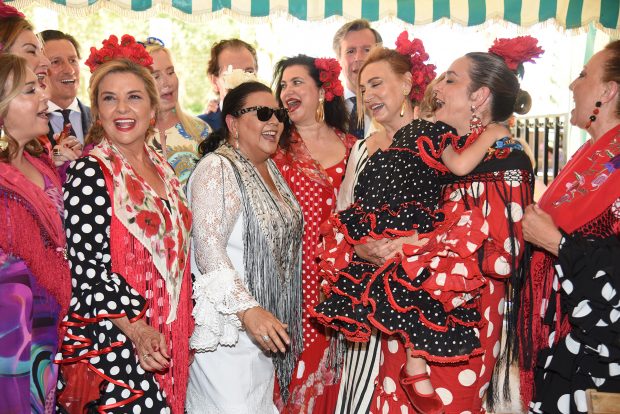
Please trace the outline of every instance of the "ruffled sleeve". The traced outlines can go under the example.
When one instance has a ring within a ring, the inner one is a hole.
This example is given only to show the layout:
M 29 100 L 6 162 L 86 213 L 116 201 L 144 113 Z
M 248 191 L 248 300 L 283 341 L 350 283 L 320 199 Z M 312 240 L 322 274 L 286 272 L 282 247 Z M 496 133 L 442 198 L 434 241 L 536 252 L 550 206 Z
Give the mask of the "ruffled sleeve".
M 69 312 L 62 325 L 70 326 L 72 338 L 80 338 L 88 344 L 97 335 L 97 322 L 109 318 L 127 317 L 131 322 L 140 319 L 146 311 L 146 300 L 128 284 L 123 276 L 111 271 L 110 232 L 112 208 L 103 173 L 97 161 L 92 158 L 83 158 L 73 163 L 67 171 L 67 180 L 64 186 L 65 224 L 67 239 L 68 258 L 71 268 L 73 292 Z M 66 337 L 63 349 L 66 359 L 70 357 L 71 352 L 81 348 L 69 345 Z M 90 350 L 85 347 L 79 351 L 79 356 L 83 356 Z
M 234 345 L 238 340 L 238 333 L 242 326 L 236 313 L 260 305 L 249 292 L 239 276 L 227 252 L 227 245 L 234 227 L 241 214 L 241 195 L 231 164 L 218 155 L 210 154 L 198 164 L 190 180 L 188 187 L 190 203 L 194 219 L 193 232 L 194 275 L 195 279 L 193 296 L 195 303 L 193 314 L 196 325 L 190 343 L 191 348 L 199 350 L 214 350 L 219 345 Z
M 620 250 L 620 241 L 617 235 L 602 239 L 588 239 L 576 233 L 562 239 L 560 246 L 556 271 L 562 288 L 564 305 L 569 310 L 568 317 L 573 328 L 571 332 L 581 342 L 591 348 L 591 352 L 597 352 L 602 359 L 609 359 L 611 350 L 615 350 L 613 357 L 617 359 L 620 354 L 620 347 L 610 345 L 615 343 L 620 333 L 620 258 L 618 254 Z
M 76 161 L 67 172 L 67 181 L 64 187 L 65 213 L 66 218 L 65 223 L 67 238 L 68 255 L 73 279 L 73 298 L 84 306 L 72 306 L 72 310 L 89 317 L 126 316 L 132 321 L 144 311 L 146 300 L 128 284 L 123 276 L 111 271 L 110 238 L 109 240 L 112 208 L 103 173 L 97 161 L 91 158 Z

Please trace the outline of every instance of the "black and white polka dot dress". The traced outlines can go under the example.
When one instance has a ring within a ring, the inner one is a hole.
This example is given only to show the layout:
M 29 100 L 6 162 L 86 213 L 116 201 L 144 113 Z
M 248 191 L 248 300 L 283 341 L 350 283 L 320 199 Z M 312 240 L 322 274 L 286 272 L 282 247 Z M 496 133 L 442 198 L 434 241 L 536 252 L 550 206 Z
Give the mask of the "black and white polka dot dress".
M 112 220 L 112 207 L 103 172 L 94 158 L 83 158 L 70 167 L 67 173 L 67 180 L 64 186 L 65 221 L 69 260 L 72 274 L 73 294 L 68 315 L 62 323 L 66 328 L 60 354 L 56 357 L 64 364 L 74 361 L 79 361 L 95 372 L 102 381 L 99 398 L 91 404 L 101 412 L 118 413 L 170 413 L 166 400 L 153 373 L 145 372 L 140 366 L 133 344 L 111 320 L 114 315 L 125 316 L 132 320 L 148 317 L 147 300 L 128 284 L 124 276 L 113 272 L 110 245 L 110 231 Z M 70 378 L 60 378 L 58 386 L 59 394 L 65 387 L 64 380 L 75 380 Z M 137 254 L 136 261 L 146 260 Z
M 347 266 L 328 276 L 328 298 L 311 312 L 321 322 L 340 330 L 350 341 L 368 341 L 372 326 L 389 335 L 397 334 L 414 353 L 427 359 L 442 362 L 462 360 L 481 352 L 476 330 L 481 318 L 474 304 L 470 303 L 448 310 L 422 286 L 431 274 L 426 268 L 418 275 L 409 275 L 401 264 L 400 257 L 388 261 L 380 268 L 360 258 L 351 250 Z M 354 205 L 330 218 L 330 224 L 340 233 L 335 239 L 344 239 L 351 246 L 370 239 L 396 238 L 410 235 L 414 232 L 427 233 L 434 229 L 435 223 L 443 220 L 443 215 L 437 211 L 441 190 L 441 173 L 426 163 L 421 155 L 419 137 L 426 135 L 438 149 L 441 135 L 450 131 L 445 124 L 416 120 L 397 132 L 389 149 L 373 154 L 360 176 L 355 190 L 356 200 Z M 321 258 L 324 264 L 331 260 L 333 252 L 326 248 Z M 425 147 L 425 157 L 433 152 Z

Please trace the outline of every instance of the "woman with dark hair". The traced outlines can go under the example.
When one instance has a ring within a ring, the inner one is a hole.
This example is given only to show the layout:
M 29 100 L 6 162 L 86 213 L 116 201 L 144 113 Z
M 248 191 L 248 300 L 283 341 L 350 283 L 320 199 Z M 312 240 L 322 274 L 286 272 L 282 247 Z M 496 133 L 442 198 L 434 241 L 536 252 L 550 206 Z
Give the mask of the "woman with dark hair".
M 526 208 L 523 220 L 524 238 L 536 246 L 532 255 L 522 309 L 521 395 L 530 413 L 587 413 L 586 390 L 591 389 L 606 392 L 620 392 L 620 335 L 620 116 L 620 41 L 613 41 L 593 56 L 570 86 L 575 105 L 571 113 L 570 123 L 588 132 L 590 138 L 573 156 L 545 192 L 538 204 Z
M 511 274 L 523 245 L 519 230 L 520 209 L 530 201 L 531 163 L 519 144 L 505 136 L 508 132 L 500 127 L 501 136 L 490 132 L 513 111 L 497 111 L 495 93 L 513 109 L 519 88 L 518 81 L 500 57 L 484 54 L 482 61 L 490 60 L 472 71 L 501 70 L 492 80 L 481 77 L 477 85 L 469 79 L 470 67 L 478 63 L 478 55 L 457 59 L 434 89 L 437 98 L 436 125 L 418 119 L 400 128 L 389 148 L 370 157 L 358 181 L 355 192 L 356 203 L 330 220 L 342 236 L 353 248 L 326 241 L 322 264 L 329 275 L 333 273 L 330 298 L 316 309 L 321 319 L 340 328 L 350 340 L 365 341 L 373 326 L 389 337 L 382 341 L 383 356 L 370 412 L 421 412 L 428 413 L 478 411 L 484 389 L 476 377 L 491 374 L 495 362 L 493 349 L 499 336 L 504 289 L 493 279 L 504 279 Z M 388 132 L 395 130 L 400 118 L 394 108 L 399 101 L 389 92 L 403 87 L 389 80 L 389 68 L 399 73 L 388 58 L 389 52 L 372 52 L 360 72 L 365 104 Z M 458 135 L 438 133 L 447 124 L 454 127 Z M 466 157 L 466 168 L 454 162 L 456 157 Z M 415 241 L 421 238 L 429 239 L 423 247 Z M 430 379 L 426 371 L 424 360 L 431 366 Z M 491 366 L 481 370 L 482 359 Z M 410 116 L 405 104 L 404 117 Z M 385 54 L 385 60 L 373 58 Z M 448 174 L 452 170 L 463 176 Z
M 333 412 L 337 395 L 339 374 L 335 358 L 328 359 L 335 354 L 329 352 L 330 338 L 323 327 L 310 320 L 305 309 L 318 304 L 320 280 L 315 259 L 319 236 L 319 227 L 335 210 L 337 193 L 343 178 L 350 149 L 356 138 L 344 132 L 348 122 L 343 97 L 343 88 L 338 79 L 340 67 L 336 59 L 317 59 L 303 55 L 294 57 L 284 59 L 277 63 L 274 73 L 274 81 L 278 103 L 287 108 L 292 128 L 291 134 L 283 135 L 274 160 L 289 186 L 299 201 L 304 215 L 303 262 L 302 274 L 303 286 L 303 327 L 304 349 L 290 387 L 291 397 L 283 412 L 298 413 L 315 413 Z
M 275 153 L 286 119 L 286 110 L 278 107 L 270 88 L 258 82 L 247 82 L 229 91 L 224 99 L 222 108 L 223 126 L 208 137 L 201 145 L 202 158 L 189 180 L 188 191 L 194 216 L 192 270 L 195 276 L 194 291 L 195 306 L 193 314 L 196 326 L 189 345 L 197 352 L 191 366 L 187 400 L 187 412 L 201 414 L 278 413 L 273 401 L 274 381 L 277 375 L 279 389 L 286 391 L 302 348 L 301 305 L 301 242 L 303 226 L 302 213 L 296 199 L 270 157 Z M 284 401 L 289 395 L 283 393 Z
M 431 381 L 441 398 L 446 413 L 477 412 L 481 409 L 483 396 L 491 384 L 494 371 L 501 347 L 501 337 L 505 311 L 504 306 L 508 293 L 507 284 L 511 283 L 513 295 L 519 292 L 524 273 L 520 261 L 525 247 L 521 227 L 521 220 L 524 208 L 532 202 L 533 177 L 531 161 L 522 144 L 506 136 L 493 143 L 488 149 L 485 157 L 474 170 L 463 176 L 446 176 L 441 205 L 453 202 L 462 207 L 481 211 L 488 224 L 488 237 L 477 252 L 477 262 L 486 281 L 474 303 L 483 320 L 479 335 L 482 354 L 456 364 L 431 363 Z M 473 145 L 478 141 L 471 132 L 477 125 L 487 128 L 495 123 L 504 121 L 514 113 L 523 114 L 530 110 L 531 100 L 528 93 L 521 90 L 515 72 L 522 63 L 540 55 L 543 50 L 537 47 L 535 38 L 499 39 L 495 44 L 511 51 L 517 42 L 530 42 L 529 46 L 520 48 L 526 52 L 510 67 L 503 51 L 495 46 L 486 53 L 469 53 L 453 62 L 446 72 L 446 78 L 435 87 L 438 108 L 435 113 L 436 119 L 454 127 L 461 138 L 459 144 L 463 146 Z M 513 333 L 515 313 L 508 318 L 508 334 Z M 489 390 L 490 403 L 493 403 L 496 390 L 495 386 Z M 507 339 L 510 351 L 511 338 Z
M 57 362 L 61 364 L 58 405 L 69 412 L 83 412 L 86 404 L 92 410 L 111 413 L 141 412 L 183 414 L 189 362 L 189 338 L 193 324 L 191 316 L 191 282 L 188 256 L 191 216 L 178 179 L 169 164 L 146 144 L 157 116 L 159 93 L 150 71 L 151 57 L 130 35 L 124 35 L 119 41 L 113 34 L 100 49 L 92 48 L 87 63 L 91 69 L 90 88 L 91 108 L 94 121 L 86 140 L 94 145 L 88 156 L 77 160 L 69 167 L 64 188 L 66 234 L 74 288 L 69 313 L 62 323 L 64 336 Z
M 47 100 L 33 71 L 28 68 L 26 59 L 10 54 L 0 54 L 0 275 L 0 380 L 0 413 L 36 413 L 53 412 L 58 366 L 53 363 L 58 347 L 58 324 L 68 309 L 71 292 L 71 283 L 68 265 L 64 255 L 66 244 L 64 228 L 62 224 L 63 212 L 61 184 L 54 168 L 36 138 L 47 133 Z

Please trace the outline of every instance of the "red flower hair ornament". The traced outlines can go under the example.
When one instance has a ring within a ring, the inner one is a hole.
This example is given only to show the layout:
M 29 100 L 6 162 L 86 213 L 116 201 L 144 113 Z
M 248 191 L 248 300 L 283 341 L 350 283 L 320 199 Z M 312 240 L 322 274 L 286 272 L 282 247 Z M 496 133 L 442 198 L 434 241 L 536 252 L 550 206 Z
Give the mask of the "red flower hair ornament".
M 344 89 L 339 79 L 341 68 L 337 60 L 333 58 L 317 58 L 313 61 L 315 66 L 319 71 L 319 78 L 325 94 L 325 100 L 329 102 L 332 101 L 335 97 L 344 95 Z
M 403 31 L 398 37 L 396 41 L 396 51 L 401 54 L 409 57 L 412 67 L 411 71 L 412 75 L 412 86 L 409 98 L 419 103 L 422 100 L 426 89 L 429 84 L 436 76 L 436 65 L 424 63 L 428 60 L 429 56 L 426 52 L 422 41 L 416 38 L 409 40 L 407 31 Z
M 0 0 L 0 19 L 4 19 L 16 17 L 17 18 L 25 19 L 25 15 L 17 10 L 16 8 L 5 3 L 3 2 L 5 1 Z
M 152 70 L 153 59 L 142 45 L 137 42 L 133 36 L 125 34 L 121 37 L 120 44 L 116 35 L 112 35 L 107 39 L 102 42 L 103 47 L 99 50 L 94 47 L 90 47 L 90 55 L 85 63 L 90 69 L 91 74 L 95 71 L 97 67 L 106 62 L 116 59 L 126 59 Z
M 533 61 L 545 52 L 538 44 L 538 40 L 531 36 L 520 36 L 513 38 L 500 38 L 495 40 L 488 52 L 496 55 L 502 58 L 505 62 L 509 69 L 516 73 L 522 79 L 524 72 L 523 64 L 526 62 L 535 62 Z

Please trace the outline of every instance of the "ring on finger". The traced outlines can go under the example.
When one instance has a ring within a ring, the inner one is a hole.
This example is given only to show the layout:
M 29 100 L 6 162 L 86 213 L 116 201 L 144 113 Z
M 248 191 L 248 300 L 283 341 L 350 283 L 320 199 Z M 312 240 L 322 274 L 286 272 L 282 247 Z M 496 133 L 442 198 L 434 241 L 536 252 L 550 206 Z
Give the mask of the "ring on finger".
M 151 355 L 149 353 L 145 353 L 143 356 L 143 359 L 149 358 Z
M 52 151 L 54 156 L 60 156 L 61 154 L 61 152 L 59 148 L 53 148 L 53 150 Z
M 262 339 L 264 342 L 268 342 L 272 339 L 267 335 L 263 335 L 262 338 Z

